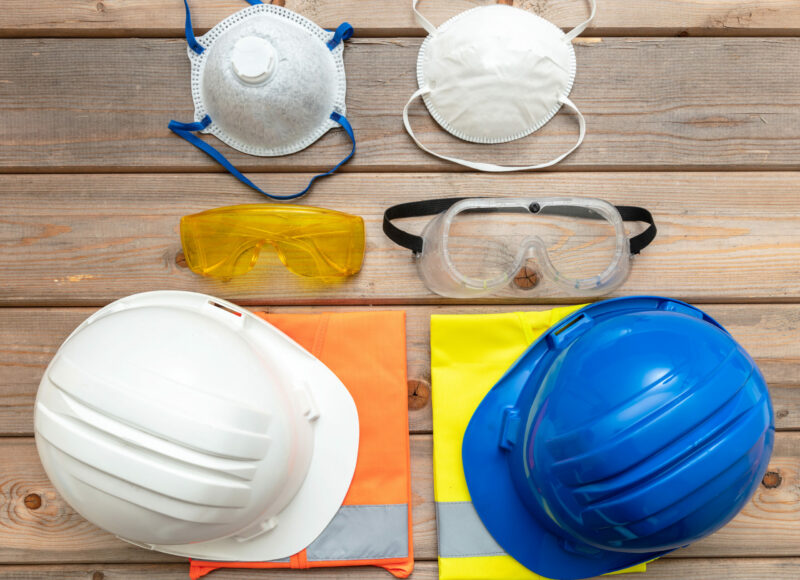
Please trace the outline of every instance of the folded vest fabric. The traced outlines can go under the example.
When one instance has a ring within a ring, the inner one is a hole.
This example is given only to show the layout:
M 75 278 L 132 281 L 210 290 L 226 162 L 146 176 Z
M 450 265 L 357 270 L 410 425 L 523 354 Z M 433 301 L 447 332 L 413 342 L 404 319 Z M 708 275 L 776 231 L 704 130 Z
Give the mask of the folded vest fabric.
M 358 410 L 360 426 L 360 440 L 357 465 L 352 483 L 343 505 L 331 523 L 307 549 L 285 560 L 266 562 L 213 562 L 192 560 L 190 578 L 197 579 L 219 568 L 290 568 L 297 569 L 368 565 L 384 568 L 398 578 L 407 578 L 414 568 L 410 501 L 411 493 L 406 358 L 405 313 L 396 311 L 310 314 L 258 314 L 292 338 L 331 369 L 347 387 L 354 399 Z
M 566 307 L 547 311 L 476 315 L 434 315 L 431 319 L 431 352 L 434 455 L 433 459 L 439 554 L 439 576 L 441 580 L 533 580 L 541 578 L 507 555 L 486 530 L 472 504 L 462 466 L 462 440 L 470 419 L 483 398 L 508 369 L 542 333 L 554 324 L 581 307 Z M 644 564 L 623 572 L 641 572 L 646 569 Z

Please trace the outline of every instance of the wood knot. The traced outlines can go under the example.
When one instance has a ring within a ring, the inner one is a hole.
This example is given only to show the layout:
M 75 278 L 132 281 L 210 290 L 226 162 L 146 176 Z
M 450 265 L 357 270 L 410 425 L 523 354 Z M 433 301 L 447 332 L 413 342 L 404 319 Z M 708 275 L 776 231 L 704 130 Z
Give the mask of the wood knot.
M 102 2 L 98 2 L 96 5 L 96 10 L 98 13 L 102 13 L 105 12 L 105 6 Z
M 104 573 L 100 571 L 95 571 L 92 575 L 91 580 L 104 580 Z
M 768 489 L 773 489 L 779 487 L 782 483 L 782 478 L 779 472 L 775 471 L 768 471 L 762 480 L 762 485 Z
M 187 264 L 185 255 L 183 251 L 181 250 L 176 254 L 175 261 L 176 265 L 181 268 L 187 268 L 188 266 Z
M 678 32 L 676 36 L 679 37 L 687 37 L 689 36 L 689 32 L 687 30 L 683 30 L 679 32 Z
M 40 495 L 34 493 L 27 495 L 24 499 L 24 503 L 27 508 L 31 510 L 35 510 L 40 508 L 42 504 L 42 500 Z
M 424 408 L 430 400 L 431 390 L 430 384 L 425 381 L 419 380 L 408 380 L 408 406 L 409 410 L 418 410 Z
M 539 283 L 538 275 L 534 269 L 526 266 L 519 270 L 514 279 L 514 283 L 518 288 L 526 290 L 534 288 Z

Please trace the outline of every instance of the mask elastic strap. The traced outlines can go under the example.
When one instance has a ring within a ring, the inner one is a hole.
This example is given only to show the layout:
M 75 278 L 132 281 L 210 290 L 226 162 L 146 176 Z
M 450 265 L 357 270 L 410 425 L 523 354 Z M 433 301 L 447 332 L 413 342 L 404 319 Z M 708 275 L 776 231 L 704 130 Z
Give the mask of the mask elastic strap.
M 344 41 L 352 37 L 354 33 L 353 27 L 349 23 L 345 22 L 337 27 L 332 38 L 327 43 L 327 47 L 332 51 L 340 44 Z
M 434 34 L 436 31 L 436 27 L 426 18 L 420 13 L 417 7 L 419 0 L 412 0 L 412 9 L 414 13 L 415 18 L 418 24 L 428 32 L 428 34 Z
M 561 102 L 576 114 L 579 125 L 579 136 L 576 144 L 570 148 L 567 152 L 548 162 L 527 166 L 505 166 L 487 163 L 470 161 L 459 158 L 446 156 L 433 151 L 421 143 L 417 138 L 411 127 L 408 114 L 410 106 L 414 101 L 430 92 L 429 87 L 423 87 L 412 95 L 403 110 L 403 119 L 406 130 L 413 140 L 421 149 L 434 156 L 472 169 L 487 172 L 510 172 L 543 169 L 555 165 L 573 153 L 582 143 L 586 134 L 586 120 L 571 100 L 565 97 Z
M 185 16 L 185 36 L 190 49 L 197 54 L 202 54 L 205 49 L 197 40 L 194 34 L 192 25 L 190 9 L 188 4 L 188 0 L 184 0 L 186 18 Z M 244 0 L 252 6 L 258 5 L 264 3 L 260 0 Z
M 596 14 L 596 0 L 588 0 L 591 8 L 591 12 L 589 18 L 585 21 L 572 29 L 565 37 L 565 42 L 571 42 L 585 30 L 594 19 Z M 426 18 L 421 13 L 417 7 L 419 0 L 412 0 L 412 9 L 417 23 L 430 34 L 432 34 L 436 31 L 436 27 Z
M 306 194 L 317 179 L 331 175 L 354 156 L 356 145 L 354 132 L 348 120 L 344 116 L 335 112 L 329 117 L 344 129 L 352 143 L 352 149 L 346 157 L 327 172 L 313 176 L 305 189 L 298 193 L 285 196 L 269 194 L 256 185 L 236 168 L 218 150 L 195 135 L 194 132 L 201 131 L 207 128 L 212 123 L 211 119 L 207 114 L 200 122 L 190 123 L 182 123 L 175 121 L 170 121 L 168 128 L 185 140 L 207 154 L 241 182 L 269 198 L 281 201 L 296 199 Z
M 456 197 L 405 203 L 388 208 L 384 213 L 383 230 L 389 239 L 399 246 L 409 249 L 416 255 L 421 255 L 423 248 L 423 238 L 400 229 L 391 222 L 396 219 L 430 216 L 440 214 L 462 200 L 479 198 Z M 646 229 L 629 240 L 631 254 L 637 255 L 654 240 L 657 234 L 657 229 L 651 212 L 644 208 L 633 206 L 615 206 L 623 221 L 635 221 L 649 224 Z M 551 214 L 594 219 L 603 219 L 592 211 L 580 211 L 582 208 L 572 208 L 568 211 L 558 212 L 553 208 L 548 208 Z
M 591 12 L 589 18 L 585 21 L 572 29 L 569 33 L 567 33 L 564 39 L 565 42 L 571 42 L 578 36 L 583 33 L 595 17 L 596 13 L 596 0 L 588 0 L 591 8 Z

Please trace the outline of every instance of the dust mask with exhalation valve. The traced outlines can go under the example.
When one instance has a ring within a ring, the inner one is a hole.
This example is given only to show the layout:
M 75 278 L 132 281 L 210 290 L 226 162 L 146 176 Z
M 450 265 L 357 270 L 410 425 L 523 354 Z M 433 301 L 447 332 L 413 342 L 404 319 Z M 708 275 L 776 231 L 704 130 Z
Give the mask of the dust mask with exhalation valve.
M 169 122 L 169 129 L 206 153 L 242 182 L 270 198 L 282 200 L 294 199 L 305 194 L 317 178 L 330 175 L 351 158 L 355 151 L 355 137 L 351 126 L 345 116 L 345 97 L 346 87 L 342 41 L 352 37 L 353 28 L 345 22 L 334 31 L 325 30 L 304 17 L 281 6 L 264 4 L 259 0 L 246 0 L 251 5 L 219 23 L 206 34 L 198 38 L 194 36 L 188 2 L 184 0 L 186 11 L 186 35 L 191 66 L 191 87 L 195 110 L 194 123 Z M 352 149 L 346 157 L 328 172 L 313 177 L 304 191 L 289 195 L 275 195 L 265 192 L 240 172 L 215 148 L 194 134 L 200 132 L 212 134 L 234 149 L 256 156 L 279 156 L 291 154 L 307 148 L 330 129 L 341 126 L 352 141 Z
M 436 157 L 481 171 L 500 172 L 541 169 L 557 164 L 576 150 L 584 140 L 586 129 L 584 117 L 569 98 L 576 74 L 576 59 L 572 41 L 585 30 L 594 17 L 596 9 L 595 0 L 588 0 L 592 11 L 589 19 L 566 33 L 546 19 L 525 10 L 502 4 L 482 6 L 463 12 L 436 28 L 417 9 L 418 0 L 412 0 L 412 6 L 417 21 L 429 34 L 419 52 L 417 71 L 419 88 L 408 101 L 403 113 L 406 130 L 419 147 Z M 573 112 L 579 123 L 578 140 L 570 149 L 549 161 L 527 166 L 506 166 L 467 160 L 434 152 L 416 137 L 409 120 L 409 107 L 420 96 L 437 123 L 454 136 L 469 142 L 487 144 L 505 143 L 528 136 L 542 127 L 565 106 Z

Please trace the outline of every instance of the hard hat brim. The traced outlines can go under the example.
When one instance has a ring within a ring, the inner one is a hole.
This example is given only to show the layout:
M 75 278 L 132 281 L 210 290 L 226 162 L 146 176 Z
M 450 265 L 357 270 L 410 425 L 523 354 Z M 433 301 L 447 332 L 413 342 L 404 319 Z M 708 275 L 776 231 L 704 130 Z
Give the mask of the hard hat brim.
M 669 551 L 640 553 L 606 551 L 585 545 L 565 531 L 563 536 L 558 536 L 544 526 L 531 512 L 517 492 L 509 467 L 509 453 L 499 445 L 503 434 L 504 410 L 515 407 L 529 379 L 539 365 L 547 364 L 547 355 L 560 333 L 579 321 L 583 312 L 600 310 L 604 312 L 641 308 L 650 309 L 663 308 L 664 298 L 637 297 L 612 300 L 589 306 L 574 313 L 539 338 L 514 364 L 485 397 L 471 419 L 465 434 L 462 447 L 462 457 L 465 475 L 472 502 L 482 522 L 495 541 L 510 555 L 534 573 L 556 580 L 578 580 L 621 570 L 650 561 L 663 555 Z M 574 547 L 585 547 L 586 555 L 581 555 Z M 568 549 L 564 541 L 569 540 L 573 549 Z M 669 300 L 681 308 L 683 303 Z
M 314 397 L 321 413 L 314 431 L 314 450 L 309 470 L 302 486 L 293 500 L 280 514 L 278 528 L 247 541 L 240 541 L 231 537 L 213 541 L 177 546 L 154 546 L 157 550 L 191 558 L 216 561 L 267 561 L 287 558 L 308 547 L 322 532 L 338 512 L 349 489 L 357 459 L 359 435 L 357 410 L 349 392 L 327 367 L 321 369 L 315 364 L 304 363 Z

